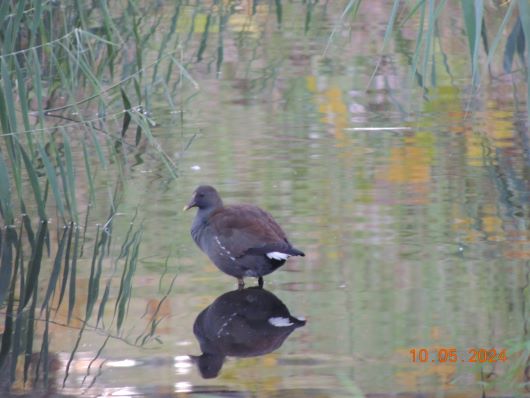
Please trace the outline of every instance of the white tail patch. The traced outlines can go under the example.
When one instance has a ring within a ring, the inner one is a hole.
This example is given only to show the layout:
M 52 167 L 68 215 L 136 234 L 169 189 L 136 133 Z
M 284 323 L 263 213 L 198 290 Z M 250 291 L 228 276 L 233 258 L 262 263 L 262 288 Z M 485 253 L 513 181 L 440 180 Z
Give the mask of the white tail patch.
M 268 258 L 280 261 L 282 260 L 286 260 L 290 255 L 285 253 L 277 252 L 270 252 L 265 255 L 268 257 Z
M 290 320 L 289 318 L 281 317 L 272 317 L 268 319 L 268 322 L 272 325 L 276 327 L 285 327 L 292 326 L 293 324 Z

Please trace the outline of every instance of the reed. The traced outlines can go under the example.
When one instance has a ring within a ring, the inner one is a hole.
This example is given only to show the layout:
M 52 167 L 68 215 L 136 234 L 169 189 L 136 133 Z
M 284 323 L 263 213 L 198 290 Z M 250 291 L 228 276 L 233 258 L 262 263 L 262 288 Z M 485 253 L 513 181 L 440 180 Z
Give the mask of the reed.
M 125 171 L 135 160 L 134 154 L 139 151 L 165 167 L 165 178 L 176 179 L 177 164 L 164 150 L 153 131 L 156 125 L 149 111 L 156 95 L 159 107 L 162 98 L 169 113 L 178 111 L 174 96 L 182 95 L 185 84 L 193 93 L 199 87 L 181 62 L 175 58 L 175 31 L 167 33 L 157 57 L 146 63 L 144 53 L 156 31 L 154 22 L 146 32 L 142 15 L 146 12 L 133 2 L 123 1 L 126 6 L 116 11 L 105 0 L 90 4 L 79 1 L 59 7 L 54 2 L 37 0 L 1 1 L 0 64 L 0 210 L 3 227 L 0 231 L 0 312 L 4 321 L 0 345 L 0 378 L 11 382 L 20 377 L 25 381 L 47 384 L 50 352 L 49 335 L 50 322 L 75 329 L 73 321 L 82 323 L 77 342 L 71 349 L 70 364 L 85 333 L 96 330 L 118 339 L 123 334 L 142 242 L 142 228 L 132 219 L 129 233 L 112 244 L 114 217 L 120 205 L 120 193 L 129 178 Z M 103 174 L 116 188 L 109 203 L 97 199 L 99 174 Z M 89 264 L 88 291 L 85 297 L 79 297 L 78 279 L 80 262 Z M 108 220 L 92 220 L 89 216 L 90 208 L 110 206 Z M 156 323 L 150 322 L 150 336 L 140 335 L 131 344 L 145 344 L 156 337 Z M 116 247 L 120 249 L 109 270 L 106 266 Z M 87 304 L 80 318 L 77 309 L 82 301 Z M 22 375 L 16 372 L 21 360 L 23 364 Z M 63 306 L 67 317 L 60 321 Z M 116 273 L 123 275 L 119 279 L 113 278 Z M 124 49 L 133 49 L 133 56 Z M 105 308 L 113 308 L 110 315 Z
M 528 63 L 529 58 L 530 20 L 530 7 L 526 1 L 516 0 L 498 4 L 496 11 L 487 6 L 483 0 L 460 0 L 461 17 L 465 27 L 465 36 L 469 50 L 469 83 L 478 94 L 486 72 L 492 75 L 492 70 L 496 70 L 496 74 L 517 74 L 524 70 L 526 82 L 530 77 Z M 420 0 L 413 2 L 395 0 L 388 16 L 388 22 L 380 50 L 381 56 L 374 69 L 367 88 L 369 88 L 379 68 L 381 60 L 393 38 L 398 37 L 401 30 L 409 25 L 417 26 L 414 52 L 410 58 L 409 84 L 415 81 L 424 90 L 435 86 L 438 79 L 436 67 L 436 47 L 440 48 L 444 39 L 439 37 L 436 32 L 440 18 L 448 8 L 448 1 Z M 362 0 L 351 0 L 345 7 L 340 23 L 345 16 L 351 14 L 351 18 L 355 19 L 358 13 L 351 10 L 359 8 Z M 504 14 L 498 26 L 491 26 L 492 12 Z M 513 68 L 514 59 L 516 54 L 523 68 Z M 446 73 L 451 74 L 444 54 L 444 62 Z M 335 31 L 332 31 L 325 53 L 331 44 Z M 499 70 L 498 59 L 502 59 L 502 71 Z M 500 48 L 504 48 L 502 57 L 497 56 Z M 530 114 L 530 101 L 527 101 L 527 113 Z M 529 99 L 530 89 L 525 91 Z

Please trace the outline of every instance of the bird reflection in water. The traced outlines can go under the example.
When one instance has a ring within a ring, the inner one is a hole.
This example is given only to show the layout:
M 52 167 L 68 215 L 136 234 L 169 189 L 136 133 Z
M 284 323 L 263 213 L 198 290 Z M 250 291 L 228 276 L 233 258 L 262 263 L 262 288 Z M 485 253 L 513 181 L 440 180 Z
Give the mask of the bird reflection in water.
M 220 296 L 197 316 L 192 330 L 199 342 L 202 353 L 200 356 L 190 356 L 204 378 L 215 378 L 219 373 L 227 356 L 242 357 L 260 356 L 271 352 L 279 348 L 287 337 L 297 328 L 305 325 L 305 320 L 292 316 L 283 302 L 271 292 L 258 287 L 251 287 L 246 289 L 231 291 Z

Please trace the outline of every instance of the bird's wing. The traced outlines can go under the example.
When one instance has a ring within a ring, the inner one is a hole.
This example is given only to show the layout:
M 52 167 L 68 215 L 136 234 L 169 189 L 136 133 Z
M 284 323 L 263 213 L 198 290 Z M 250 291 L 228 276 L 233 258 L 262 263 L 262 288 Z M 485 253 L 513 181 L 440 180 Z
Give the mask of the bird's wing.
M 255 206 L 249 205 L 225 206 L 222 211 L 216 211 L 210 216 L 209 223 L 214 233 L 214 239 L 218 239 L 218 244 L 231 252 L 234 257 L 240 257 L 245 254 L 249 253 L 256 254 L 265 254 L 272 251 L 288 250 L 291 246 L 288 241 L 283 231 L 270 214 Z

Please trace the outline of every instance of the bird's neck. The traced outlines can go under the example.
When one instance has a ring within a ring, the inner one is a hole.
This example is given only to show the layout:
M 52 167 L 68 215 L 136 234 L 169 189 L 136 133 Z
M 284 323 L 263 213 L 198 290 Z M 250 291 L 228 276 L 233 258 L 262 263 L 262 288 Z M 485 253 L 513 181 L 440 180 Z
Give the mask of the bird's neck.
M 208 224 L 209 219 L 212 214 L 213 213 L 218 210 L 222 208 L 222 202 L 220 206 L 212 206 L 205 208 L 199 208 L 196 214 L 193 225 L 194 228 L 200 227 L 205 225 Z
M 202 242 L 203 233 L 209 224 L 210 217 L 214 211 L 215 211 L 219 208 L 210 207 L 208 208 L 198 209 L 191 228 L 191 234 L 194 240 L 198 245 L 198 246 L 202 248 L 204 242 Z

